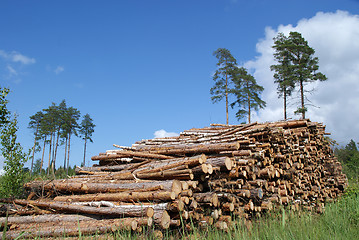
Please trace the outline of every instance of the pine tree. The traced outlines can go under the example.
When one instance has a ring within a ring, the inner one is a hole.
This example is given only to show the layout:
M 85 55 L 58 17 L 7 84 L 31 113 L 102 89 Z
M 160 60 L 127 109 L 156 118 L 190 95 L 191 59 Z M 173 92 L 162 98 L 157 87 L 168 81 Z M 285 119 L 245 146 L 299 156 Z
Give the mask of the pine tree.
M 83 166 L 85 166 L 86 155 L 86 151 L 87 141 L 88 140 L 91 142 L 93 142 L 92 138 L 92 134 L 96 125 L 94 124 L 92 119 L 89 114 L 85 114 L 83 117 L 83 119 L 80 125 L 80 129 L 79 131 L 80 135 L 84 141 L 84 151 Z
M 50 175 L 50 170 L 54 177 L 54 168 L 55 168 L 53 160 L 54 159 L 55 139 L 57 127 L 59 123 L 58 108 L 58 107 L 55 103 L 52 103 L 52 105 L 42 111 L 44 111 L 44 117 L 42 123 L 42 127 L 44 131 L 44 133 L 48 135 L 50 139 L 49 140 L 49 145 L 48 164 L 47 175 Z
M 290 71 L 283 70 L 282 73 L 286 75 L 281 77 L 282 79 L 289 80 L 288 84 L 292 84 L 292 80 L 299 87 L 300 95 L 300 105 L 295 113 L 301 114 L 303 119 L 305 118 L 305 114 L 307 110 L 305 99 L 305 94 L 304 87 L 306 83 L 313 82 L 318 80 L 323 81 L 327 80 L 326 76 L 320 72 L 316 72 L 319 68 L 318 64 L 320 60 L 316 57 L 314 57 L 315 50 L 309 46 L 307 41 L 303 38 L 301 34 L 297 32 L 290 32 L 288 38 L 282 33 L 278 34 L 277 39 L 273 47 L 275 50 L 278 57 L 284 57 L 285 55 L 285 60 L 283 60 L 283 64 L 288 64 Z
M 34 144 L 32 149 L 31 166 L 30 171 L 31 175 L 33 173 L 34 157 L 36 149 L 37 144 L 38 146 L 39 135 L 39 131 L 41 123 L 42 120 L 44 115 L 42 111 L 40 111 L 35 114 L 31 116 L 30 115 L 30 120 L 28 128 L 33 129 L 34 131 Z
M 66 152 L 67 157 L 66 162 L 67 168 L 67 173 L 68 175 L 69 161 L 70 156 L 71 136 L 74 134 L 76 136 L 78 135 L 77 131 L 79 127 L 78 121 L 80 117 L 81 116 L 80 111 L 73 107 L 68 107 L 65 113 L 64 114 L 64 120 L 65 118 L 63 129 L 63 133 L 66 137 L 66 141 L 67 145 L 66 147 L 67 153 Z
M 251 123 L 251 116 L 252 110 L 258 111 L 260 107 L 261 108 L 265 108 L 266 104 L 260 97 L 260 95 L 264 89 L 262 86 L 258 85 L 254 77 L 248 73 L 245 68 L 241 67 L 236 72 L 234 80 L 235 87 L 230 91 L 236 96 L 236 100 L 231 105 L 232 109 L 236 105 L 238 105 L 240 109 L 237 111 L 236 116 L 238 120 L 243 118 L 244 116 L 248 116 L 248 123 Z
M 228 108 L 229 102 L 228 98 L 231 91 L 231 86 L 236 73 L 238 69 L 236 59 L 232 55 L 228 49 L 222 48 L 218 48 L 213 54 L 218 60 L 217 66 L 218 68 L 215 73 L 213 77 L 215 84 L 210 90 L 210 94 L 212 95 L 211 99 L 213 103 L 219 102 L 225 97 L 226 105 L 226 124 L 228 125 L 229 121 L 228 120 Z
M 276 49 L 276 51 L 274 54 L 275 59 L 278 63 L 277 65 L 273 65 L 270 67 L 271 71 L 275 71 L 273 76 L 277 85 L 277 89 L 278 97 L 283 97 L 284 120 L 287 120 L 287 99 L 292 93 L 295 87 L 295 81 L 292 77 L 290 73 L 292 67 L 288 56 L 289 52 L 284 50 L 287 45 L 287 40 L 283 33 L 279 33 L 275 39 L 274 37 L 275 45 L 272 47 Z

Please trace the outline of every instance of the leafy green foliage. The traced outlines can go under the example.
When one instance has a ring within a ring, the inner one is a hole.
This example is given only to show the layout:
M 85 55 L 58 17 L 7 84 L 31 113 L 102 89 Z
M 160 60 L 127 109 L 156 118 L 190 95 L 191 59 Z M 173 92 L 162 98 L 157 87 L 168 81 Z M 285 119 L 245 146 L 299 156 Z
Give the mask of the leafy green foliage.
M 359 179 L 359 152 L 356 143 L 352 140 L 344 147 L 336 148 L 334 152 L 336 155 L 338 159 L 343 165 L 343 169 L 346 174 L 348 178 L 355 179 L 357 182 Z
M 16 115 L 13 117 L 7 109 L 7 103 L 6 96 L 10 90 L 0 88 L 1 96 L 1 100 L 0 104 L 1 108 L 0 136 L 1 144 L 1 153 L 4 159 L 4 170 L 5 172 L 0 181 L 1 186 L 0 189 L 0 194 L 2 197 L 19 196 L 23 193 L 23 184 L 25 179 L 24 164 L 26 162 L 27 154 L 24 153 L 22 147 L 17 141 L 17 119 Z
M 40 167 L 42 167 L 41 164 L 41 159 L 37 159 L 34 164 L 33 167 L 33 172 L 31 172 L 35 175 L 40 175 L 45 174 L 45 171 Z
M 9 112 L 6 106 L 8 102 L 6 99 L 7 94 L 9 93 L 9 89 L 0 87 L 0 127 L 7 123 L 8 119 L 7 118 L 9 114 Z

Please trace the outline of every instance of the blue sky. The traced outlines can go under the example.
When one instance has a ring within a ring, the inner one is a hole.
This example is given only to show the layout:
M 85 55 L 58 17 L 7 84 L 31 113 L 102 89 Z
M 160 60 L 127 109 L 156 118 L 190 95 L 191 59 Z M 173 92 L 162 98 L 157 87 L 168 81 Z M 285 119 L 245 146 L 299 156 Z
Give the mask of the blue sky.
M 31 148 L 33 141 L 32 132 L 27 128 L 29 116 L 47 107 L 53 102 L 58 104 L 64 98 L 68 105 L 78 108 L 83 115 L 89 113 L 96 125 L 92 143 L 88 145 L 87 158 L 109 149 L 113 149 L 112 144 L 129 145 L 140 139 L 153 138 L 156 131 L 177 133 L 193 127 L 203 127 L 213 123 L 225 123 L 225 113 L 224 102 L 211 104 L 209 90 L 213 84 L 212 75 L 216 69 L 216 59 L 211 55 L 219 46 L 229 49 L 241 65 L 246 66 L 264 88 L 263 97 L 269 106 L 252 117 L 257 121 L 273 121 L 282 119 L 281 99 L 277 99 L 272 74 L 269 69 L 272 59 L 271 40 L 279 32 L 300 31 L 316 51 L 320 64 L 320 70 L 328 76 L 329 81 L 315 85 L 317 92 L 310 96 L 314 105 L 321 107 L 311 109 L 307 116 L 314 121 L 324 122 L 334 138 L 341 143 L 346 143 L 352 138 L 358 142 L 359 125 L 355 119 L 359 118 L 358 99 L 359 39 L 359 1 L 350 0 L 282 1 L 255 0 L 251 1 L 237 0 L 207 0 L 107 1 L 5 1 L 0 1 L 0 86 L 11 88 L 9 109 L 19 115 L 19 140 L 25 149 Z M 78 138 L 72 143 L 71 164 L 80 164 L 83 152 L 83 144 Z M 234 116 L 235 110 L 230 110 L 230 124 L 238 123 Z M 296 102 L 293 98 L 292 103 L 294 110 Z

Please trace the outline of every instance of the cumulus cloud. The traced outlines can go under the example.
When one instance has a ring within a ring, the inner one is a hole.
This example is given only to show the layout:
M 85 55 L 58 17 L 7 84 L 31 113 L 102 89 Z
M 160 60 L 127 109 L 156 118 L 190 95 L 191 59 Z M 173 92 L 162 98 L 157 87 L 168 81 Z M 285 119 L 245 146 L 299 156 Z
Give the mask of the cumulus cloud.
M 59 74 L 65 70 L 63 66 L 57 66 L 55 70 L 53 71 L 57 74 Z
M 296 26 L 288 25 L 281 25 L 276 29 L 268 27 L 265 30 L 265 38 L 258 42 L 256 48 L 259 55 L 255 60 L 246 62 L 244 66 L 251 69 L 255 77 L 260 84 L 264 86 L 265 90 L 262 96 L 267 103 L 267 107 L 254 116 L 254 119 L 258 121 L 271 121 L 278 120 L 283 118 L 283 100 L 278 98 L 273 78 L 273 72 L 270 71 L 270 65 L 274 64 L 272 44 L 273 46 L 273 39 L 280 31 L 287 35 L 291 31 L 299 31 L 311 47 L 315 49 L 315 56 L 319 57 L 319 70 L 327 76 L 328 80 L 324 82 L 313 83 L 306 86 L 306 90 L 315 89 L 312 93 L 307 95 L 313 106 L 308 107 L 307 117 L 314 121 L 323 122 L 327 127 L 327 131 L 331 132 L 334 139 L 343 144 L 349 142 L 350 139 L 355 139 L 359 134 L 359 123 L 357 120 L 359 117 L 359 58 L 357 53 L 359 52 L 359 16 L 351 14 L 347 12 L 338 10 L 336 13 L 327 13 L 319 12 L 313 17 L 309 19 L 303 19 L 298 22 Z M 298 105 L 298 99 L 293 96 L 288 111 L 290 118 L 300 118 L 294 112 Z
M 174 132 L 168 132 L 163 129 L 155 131 L 154 136 L 156 138 L 170 137 L 179 136 L 179 134 Z
M 0 57 L 1 57 L 7 61 L 14 62 L 18 62 L 26 65 L 28 64 L 32 64 L 36 62 L 37 61 L 33 58 L 28 57 L 19 53 L 15 51 L 8 53 L 2 50 L 0 50 Z

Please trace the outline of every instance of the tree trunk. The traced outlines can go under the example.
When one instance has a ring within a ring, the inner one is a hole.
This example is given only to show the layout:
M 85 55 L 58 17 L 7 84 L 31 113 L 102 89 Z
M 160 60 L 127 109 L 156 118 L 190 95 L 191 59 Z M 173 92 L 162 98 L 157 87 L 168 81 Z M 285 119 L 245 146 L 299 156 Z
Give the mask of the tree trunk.
M 55 140 L 56 140 L 55 135 L 55 131 L 53 134 L 52 152 L 52 156 L 51 165 L 51 171 L 53 175 L 54 179 L 55 177 L 55 143 L 56 145 Z
M 42 155 L 40 167 L 40 176 L 42 173 L 43 163 L 45 151 L 46 143 L 46 138 L 45 136 L 44 141 L 43 150 Z
M 70 148 L 70 142 L 71 134 L 70 132 L 68 136 L 68 140 L 67 155 L 67 168 L 66 173 L 68 176 L 69 166 L 69 162 Z
M 83 163 L 83 167 L 85 167 L 86 152 L 86 149 L 87 139 L 85 136 L 84 145 L 84 152 Z
M 287 103 L 287 92 L 286 87 L 284 87 L 284 91 L 283 95 L 284 101 L 284 119 L 286 122 L 287 118 L 287 113 L 286 109 Z
M 67 153 L 67 147 L 68 137 L 66 136 L 65 140 L 65 144 L 64 159 L 64 172 L 66 168 Z
M 34 160 L 35 150 L 37 137 L 38 131 L 38 126 L 37 124 L 35 135 L 34 144 L 32 150 L 32 157 L 31 166 L 30 175 L 32 175 L 33 171 L 33 166 Z
M 302 115 L 302 119 L 305 119 L 305 109 L 304 111 L 305 107 L 304 98 L 304 93 L 303 80 L 300 80 L 300 84 L 301 98 Z
M 248 97 L 248 124 L 252 123 L 251 122 L 251 101 L 249 91 L 249 86 L 247 81 L 246 85 L 247 83 Z
M 51 132 L 50 143 L 49 148 L 49 152 L 48 165 L 47 174 L 49 177 L 51 166 L 51 157 L 52 143 L 52 134 Z
M 229 124 L 228 115 L 228 80 L 227 71 L 226 73 L 226 82 L 225 86 L 226 102 L 226 122 L 227 126 Z
M 59 132 L 58 130 L 57 134 L 55 146 L 54 153 L 53 163 L 54 169 L 56 169 L 56 165 L 57 153 L 58 147 L 59 143 L 58 145 L 59 139 Z
M 55 148 L 55 142 L 56 138 L 55 135 L 55 131 L 53 134 L 52 140 L 53 138 L 52 147 L 52 153 L 51 168 L 52 172 L 54 172 L 54 164 Z

